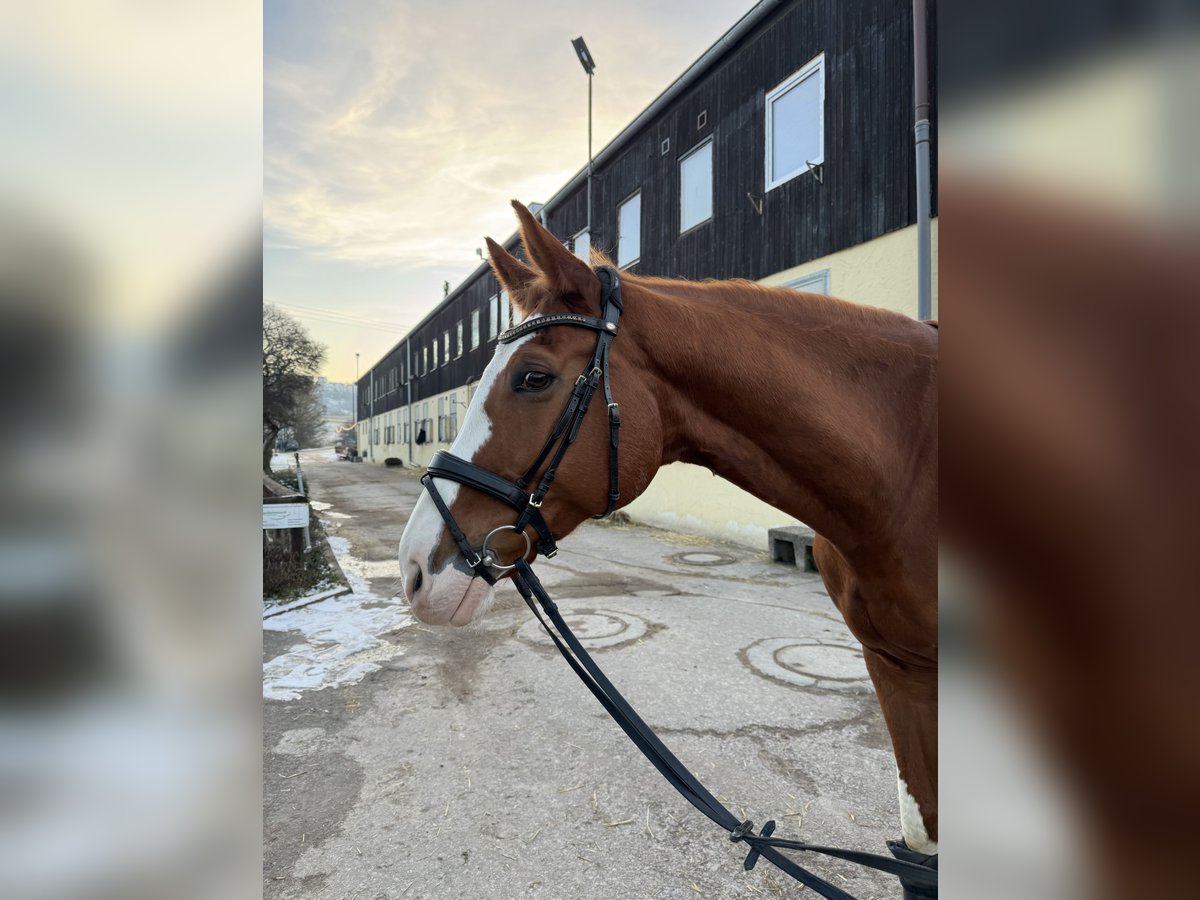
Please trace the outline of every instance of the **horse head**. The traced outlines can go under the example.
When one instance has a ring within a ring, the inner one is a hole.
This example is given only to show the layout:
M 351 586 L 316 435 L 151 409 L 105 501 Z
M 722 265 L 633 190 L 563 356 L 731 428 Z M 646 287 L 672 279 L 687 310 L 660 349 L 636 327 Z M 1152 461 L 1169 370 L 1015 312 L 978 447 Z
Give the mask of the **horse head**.
M 498 344 L 494 356 L 482 374 L 459 433 L 449 450 L 452 455 L 514 483 L 527 473 L 566 409 L 581 373 L 586 374 L 597 346 L 596 331 L 575 327 L 547 327 Z M 487 610 L 495 597 L 493 587 L 464 556 L 429 493 L 423 492 L 409 519 L 399 546 L 404 593 L 418 619 L 429 624 L 466 625 Z M 513 201 L 520 223 L 521 239 L 531 266 L 517 259 L 488 237 L 490 265 L 523 320 L 569 313 L 595 318 L 602 317 L 602 284 L 595 270 L 566 249 L 521 203 Z M 610 425 L 602 397 L 590 415 L 583 416 L 577 436 L 563 457 L 550 490 L 538 510 L 555 539 L 565 537 L 584 520 L 607 510 L 610 487 Z M 661 460 L 661 424 L 649 384 L 637 377 L 643 350 L 624 333 L 612 342 L 608 363 L 610 381 L 621 415 L 620 470 L 621 504 L 631 501 L 649 482 Z M 533 562 L 538 536 L 533 525 L 489 534 L 499 527 L 512 525 L 518 517 L 511 506 L 470 486 L 435 476 L 434 485 L 470 548 L 487 549 L 499 565 L 508 565 L 522 556 Z M 541 478 L 550 462 L 545 460 L 535 469 L 531 484 Z M 508 572 L 497 568 L 496 578 Z

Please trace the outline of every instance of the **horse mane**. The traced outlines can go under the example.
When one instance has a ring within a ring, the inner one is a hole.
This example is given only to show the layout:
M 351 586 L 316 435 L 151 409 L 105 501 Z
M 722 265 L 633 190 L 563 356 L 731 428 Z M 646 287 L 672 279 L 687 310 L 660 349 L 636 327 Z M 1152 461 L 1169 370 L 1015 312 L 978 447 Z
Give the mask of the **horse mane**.
M 745 279 L 714 279 L 692 280 L 621 272 L 623 283 L 659 294 L 684 300 L 698 300 L 708 302 L 736 303 L 745 310 L 793 321 L 798 313 L 798 298 L 803 298 L 807 313 L 818 315 L 832 326 L 845 325 L 857 328 L 865 325 L 908 324 L 909 318 L 893 311 L 851 302 L 829 295 L 795 290 L 788 287 L 765 285 Z M 606 266 L 618 268 L 609 256 L 594 246 L 589 259 L 593 267 Z
M 622 281 L 634 300 L 643 292 L 665 302 L 683 305 L 702 304 L 714 309 L 736 311 L 747 324 L 755 320 L 760 333 L 824 332 L 846 345 L 845 355 L 849 359 L 859 353 L 853 346 L 868 343 L 882 349 L 884 345 L 903 345 L 908 352 L 928 353 L 928 347 L 913 346 L 914 320 L 898 312 L 851 302 L 833 296 L 761 284 L 744 279 L 717 279 L 691 280 L 621 272 Z M 565 301 L 569 308 L 578 298 L 554 274 L 539 270 L 535 264 L 529 272 L 535 279 L 516 289 L 513 301 L 528 314 L 549 312 Z M 619 268 L 605 252 L 593 247 L 590 251 L 590 262 L 593 267 Z M 672 326 L 686 330 L 693 325 L 685 315 Z M 550 341 L 548 333 L 541 332 L 537 341 Z

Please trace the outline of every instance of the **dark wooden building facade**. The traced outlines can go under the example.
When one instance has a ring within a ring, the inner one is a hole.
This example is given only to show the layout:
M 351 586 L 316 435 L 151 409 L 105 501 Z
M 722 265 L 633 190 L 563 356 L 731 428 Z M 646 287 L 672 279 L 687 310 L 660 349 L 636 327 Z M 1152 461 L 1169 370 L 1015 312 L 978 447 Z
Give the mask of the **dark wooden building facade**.
M 688 278 L 762 278 L 913 225 L 916 219 L 913 131 L 912 7 L 909 0 L 768 0 L 755 8 L 597 156 L 592 184 L 593 221 L 589 241 L 634 272 Z M 478 379 L 493 353 L 496 333 L 508 325 L 509 311 L 493 273 L 483 264 L 359 381 L 358 421 L 375 420 L 374 444 L 390 447 L 385 453 L 417 460 L 427 454 L 410 452 L 422 426 L 433 450 L 453 438 L 452 410 L 422 412 L 424 403 L 458 389 L 455 420 L 464 412 L 468 385 Z M 586 180 L 581 172 L 538 212 L 551 231 L 582 254 L 587 230 Z M 936 70 L 930 73 L 933 106 L 934 209 L 936 214 Z M 416 403 L 407 433 L 407 416 L 393 416 L 390 434 L 381 414 L 403 409 Z M 929 47 L 935 48 L 936 6 L 929 0 Z M 789 147 L 792 137 L 815 149 L 816 160 Z M 626 264 L 636 226 L 636 259 Z M 364 430 L 359 445 L 366 452 L 373 440 Z M 515 234 L 505 245 L 516 252 Z

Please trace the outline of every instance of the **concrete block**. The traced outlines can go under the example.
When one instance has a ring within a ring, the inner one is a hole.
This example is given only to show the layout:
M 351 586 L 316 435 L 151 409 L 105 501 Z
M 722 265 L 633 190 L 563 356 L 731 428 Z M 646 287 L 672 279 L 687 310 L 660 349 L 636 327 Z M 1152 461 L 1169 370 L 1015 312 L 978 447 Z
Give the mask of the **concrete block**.
M 812 551 L 815 534 L 813 530 L 805 526 L 785 526 L 769 529 L 768 533 L 770 553 L 773 561 L 794 565 L 801 565 L 805 572 L 818 572 Z

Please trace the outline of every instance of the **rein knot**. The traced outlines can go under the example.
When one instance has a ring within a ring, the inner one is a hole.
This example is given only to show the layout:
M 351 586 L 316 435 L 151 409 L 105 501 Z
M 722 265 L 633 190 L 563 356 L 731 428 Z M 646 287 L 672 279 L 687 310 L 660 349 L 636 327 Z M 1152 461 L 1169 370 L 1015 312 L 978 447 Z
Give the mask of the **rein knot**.
M 754 824 L 751 820 L 746 820 L 731 831 L 729 838 L 731 842 L 736 843 L 744 839 L 749 834 L 753 834 Z
M 735 843 L 743 840 L 750 844 L 752 848 L 748 854 L 743 866 L 745 871 L 751 871 L 755 866 L 761 854 L 760 839 L 768 837 L 773 833 L 776 827 L 775 821 L 771 820 L 765 823 L 759 835 L 754 834 L 754 823 L 750 820 L 746 820 L 732 830 L 730 836 L 730 840 Z

